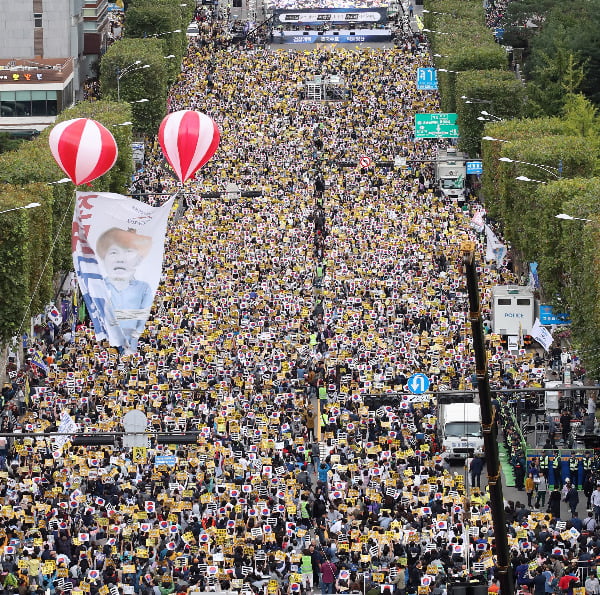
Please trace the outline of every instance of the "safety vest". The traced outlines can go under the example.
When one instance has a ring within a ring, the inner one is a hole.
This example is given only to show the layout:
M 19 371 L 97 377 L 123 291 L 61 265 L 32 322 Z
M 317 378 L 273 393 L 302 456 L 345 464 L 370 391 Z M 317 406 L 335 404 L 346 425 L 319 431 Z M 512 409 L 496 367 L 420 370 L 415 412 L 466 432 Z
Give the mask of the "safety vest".
M 321 417 L 321 425 L 322 427 L 327 425 L 329 421 L 329 418 L 327 414 L 322 414 Z
M 312 566 L 312 560 L 311 556 L 307 555 L 303 555 L 302 558 L 301 566 L 301 570 L 303 574 L 311 574 L 313 569 Z
M 560 455 L 556 455 L 553 460 L 554 461 L 554 465 L 556 469 L 560 469 L 562 464 L 562 460 Z
M 577 471 L 578 469 L 579 464 L 579 460 L 575 457 L 571 457 L 569 463 L 570 472 L 571 471 Z
M 592 465 L 592 461 L 590 457 L 584 457 L 582 460 L 583 465 L 583 469 L 586 470 L 586 471 L 591 469 Z
M 325 386 L 320 386 L 318 390 L 319 398 L 320 399 L 327 399 L 327 390 Z
M 549 458 L 547 455 L 539 458 L 539 466 L 541 471 L 547 471 L 549 467 Z

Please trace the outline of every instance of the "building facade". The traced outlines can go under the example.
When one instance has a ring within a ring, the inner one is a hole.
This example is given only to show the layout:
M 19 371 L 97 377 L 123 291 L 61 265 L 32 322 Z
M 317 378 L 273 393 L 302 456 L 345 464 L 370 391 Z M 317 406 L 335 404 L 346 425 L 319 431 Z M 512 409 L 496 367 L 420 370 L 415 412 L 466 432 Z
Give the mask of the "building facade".
M 57 113 L 82 97 L 81 91 L 82 83 L 88 78 L 95 75 L 95 65 L 106 48 L 109 25 L 107 0 L 0 0 L 0 130 L 30 127 L 38 130 L 52 123 Z

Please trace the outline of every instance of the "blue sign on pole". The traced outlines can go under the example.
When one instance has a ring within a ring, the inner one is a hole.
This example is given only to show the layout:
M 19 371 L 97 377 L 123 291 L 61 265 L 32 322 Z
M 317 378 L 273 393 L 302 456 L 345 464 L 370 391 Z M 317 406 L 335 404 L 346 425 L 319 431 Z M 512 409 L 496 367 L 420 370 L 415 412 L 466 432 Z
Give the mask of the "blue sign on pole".
M 540 324 L 545 325 L 562 325 L 571 324 L 571 320 L 569 315 L 565 313 L 554 313 L 551 305 L 540 305 L 539 310 L 539 318 Z
M 417 69 L 417 90 L 438 90 L 437 70 L 431 67 L 422 67 Z
M 154 466 L 157 467 L 163 465 L 174 467 L 176 464 L 176 456 L 172 455 L 164 455 L 160 456 L 156 456 L 154 462 Z
M 502 40 L 506 29 L 498 27 L 494 29 L 494 35 L 498 40 Z
M 410 376 L 407 382 L 407 386 L 410 391 L 414 394 L 418 394 L 419 395 L 425 393 L 429 389 L 430 383 L 429 377 L 421 373 L 417 373 Z
M 483 168 L 482 161 L 467 161 L 466 164 L 466 173 L 469 174 L 482 174 L 483 172 Z

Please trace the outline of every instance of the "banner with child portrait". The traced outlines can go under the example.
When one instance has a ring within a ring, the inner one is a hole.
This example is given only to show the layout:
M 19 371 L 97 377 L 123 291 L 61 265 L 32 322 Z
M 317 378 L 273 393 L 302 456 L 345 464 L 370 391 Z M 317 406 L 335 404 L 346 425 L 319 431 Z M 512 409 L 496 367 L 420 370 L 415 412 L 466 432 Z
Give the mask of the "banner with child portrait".
M 108 340 L 110 345 L 122 348 L 127 353 L 136 353 L 138 338 L 144 329 L 161 276 L 167 223 L 173 202 L 173 198 L 160 207 L 153 207 L 134 199 L 111 193 L 77 192 L 72 231 L 72 249 L 74 266 L 80 288 L 98 341 Z

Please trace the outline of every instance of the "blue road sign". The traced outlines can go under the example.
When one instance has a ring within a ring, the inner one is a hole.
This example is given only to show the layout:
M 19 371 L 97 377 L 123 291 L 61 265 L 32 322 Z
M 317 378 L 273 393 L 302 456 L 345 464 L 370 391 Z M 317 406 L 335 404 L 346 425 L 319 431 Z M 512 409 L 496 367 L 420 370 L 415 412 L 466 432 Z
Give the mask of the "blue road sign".
M 554 313 L 551 305 L 547 305 L 541 304 L 539 308 L 539 318 L 540 324 L 545 325 L 564 325 L 571 324 L 571 320 L 569 315 L 565 313 Z
M 430 67 L 417 68 L 417 90 L 438 90 L 437 69 Z
M 176 464 L 176 456 L 172 455 L 164 455 L 160 456 L 156 456 L 154 462 L 154 466 L 157 467 L 163 465 L 174 467 Z
M 482 174 L 483 172 L 483 168 L 482 161 L 467 161 L 466 164 L 466 173 L 469 174 Z
M 410 376 L 407 382 L 407 386 L 410 391 L 414 394 L 423 394 L 429 389 L 430 381 L 427 375 L 421 373 L 417 373 Z

